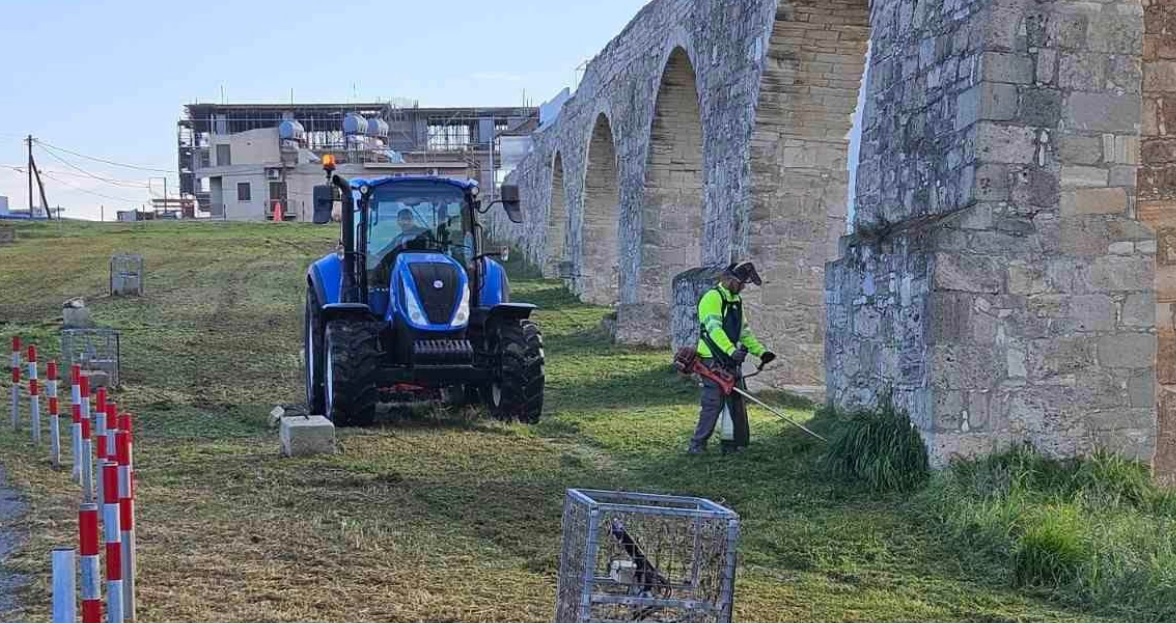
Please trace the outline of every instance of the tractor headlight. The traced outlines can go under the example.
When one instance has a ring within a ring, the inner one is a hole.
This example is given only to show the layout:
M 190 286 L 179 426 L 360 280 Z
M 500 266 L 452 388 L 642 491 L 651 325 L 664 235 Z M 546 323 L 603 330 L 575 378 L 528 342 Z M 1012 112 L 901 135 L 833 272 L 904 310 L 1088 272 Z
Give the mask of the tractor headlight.
M 414 324 L 421 325 L 427 325 L 428 323 L 420 304 L 409 288 L 406 282 L 402 282 L 403 297 L 410 319 Z
M 451 326 L 454 327 L 462 327 L 467 323 L 469 318 L 470 298 L 470 289 L 468 283 L 463 287 L 462 296 Z

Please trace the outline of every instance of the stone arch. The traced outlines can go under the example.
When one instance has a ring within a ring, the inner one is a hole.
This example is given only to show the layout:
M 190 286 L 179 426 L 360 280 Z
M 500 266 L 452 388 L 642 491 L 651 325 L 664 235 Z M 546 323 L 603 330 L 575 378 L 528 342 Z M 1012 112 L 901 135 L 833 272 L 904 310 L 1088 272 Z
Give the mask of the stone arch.
M 559 263 L 566 260 L 568 244 L 569 216 L 567 207 L 564 178 L 564 167 L 561 153 L 557 151 L 551 163 L 551 181 L 545 237 L 547 242 L 546 246 L 548 253 L 544 267 L 544 271 L 547 276 L 552 277 L 557 275 Z
M 775 381 L 800 389 L 823 390 L 824 350 L 824 263 L 838 258 L 838 240 L 845 230 L 849 183 L 848 162 L 849 139 L 865 66 L 865 57 L 870 32 L 868 0 L 795 0 L 777 9 L 764 57 L 749 153 L 751 174 L 750 207 L 741 227 L 748 257 L 755 261 L 766 281 L 762 288 L 750 290 L 746 299 L 759 326 L 783 360 Z
M 585 301 L 599 305 L 612 305 L 617 301 L 618 283 L 620 203 L 618 165 L 612 126 L 607 114 L 601 113 L 595 118 L 586 153 L 580 252 L 578 291 Z
M 656 96 L 650 130 L 642 208 L 642 218 L 639 298 L 644 302 L 666 304 L 672 301 L 672 281 L 675 275 L 699 265 L 702 261 L 704 198 L 703 128 L 699 95 L 694 65 L 685 49 L 677 45 L 670 53 L 664 66 Z

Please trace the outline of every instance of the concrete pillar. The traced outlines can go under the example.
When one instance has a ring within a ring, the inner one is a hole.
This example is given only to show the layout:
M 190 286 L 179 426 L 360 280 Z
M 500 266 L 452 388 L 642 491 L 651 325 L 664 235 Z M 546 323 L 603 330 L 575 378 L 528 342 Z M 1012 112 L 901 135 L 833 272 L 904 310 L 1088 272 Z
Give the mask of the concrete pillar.
M 1138 0 L 1029 2 L 1013 0 L 931 3 L 876 0 L 872 14 L 873 48 L 858 179 L 858 205 L 853 234 L 842 240 L 841 258 L 827 266 L 827 394 L 841 408 L 873 405 L 888 388 L 921 430 L 936 465 L 1026 440 L 1051 456 L 1072 456 L 1104 448 L 1135 458 L 1150 460 L 1156 439 L 1155 380 L 1156 339 L 1154 317 L 1143 311 L 1152 294 L 1156 244 L 1150 229 L 1135 220 L 1135 180 L 1140 128 L 1143 13 Z

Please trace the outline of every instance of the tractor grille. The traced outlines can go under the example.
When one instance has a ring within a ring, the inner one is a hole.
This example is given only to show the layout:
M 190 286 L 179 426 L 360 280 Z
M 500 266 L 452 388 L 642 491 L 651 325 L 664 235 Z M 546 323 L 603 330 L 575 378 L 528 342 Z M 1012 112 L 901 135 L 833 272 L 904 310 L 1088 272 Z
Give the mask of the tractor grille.
M 448 324 L 458 302 L 459 290 L 459 277 L 456 269 L 452 264 L 442 263 L 412 263 L 409 267 L 426 316 L 431 324 Z M 442 284 L 438 289 L 437 283 Z

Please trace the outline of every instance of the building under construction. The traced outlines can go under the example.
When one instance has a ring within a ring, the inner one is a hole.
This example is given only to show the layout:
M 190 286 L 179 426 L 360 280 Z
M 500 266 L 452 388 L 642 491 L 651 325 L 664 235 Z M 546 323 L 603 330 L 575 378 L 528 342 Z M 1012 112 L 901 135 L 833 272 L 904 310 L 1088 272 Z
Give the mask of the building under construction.
M 178 154 L 180 189 L 183 199 L 194 199 L 200 216 L 233 220 L 309 219 L 313 185 L 322 183 L 321 156 L 333 153 L 344 175 L 359 177 L 425 173 L 477 179 L 485 190 L 494 188 L 512 168 L 525 147 L 514 143 L 529 141 L 529 132 L 539 124 L 537 107 L 468 108 L 421 108 L 414 101 L 364 104 L 192 104 L 185 106 L 185 117 L 178 122 Z

